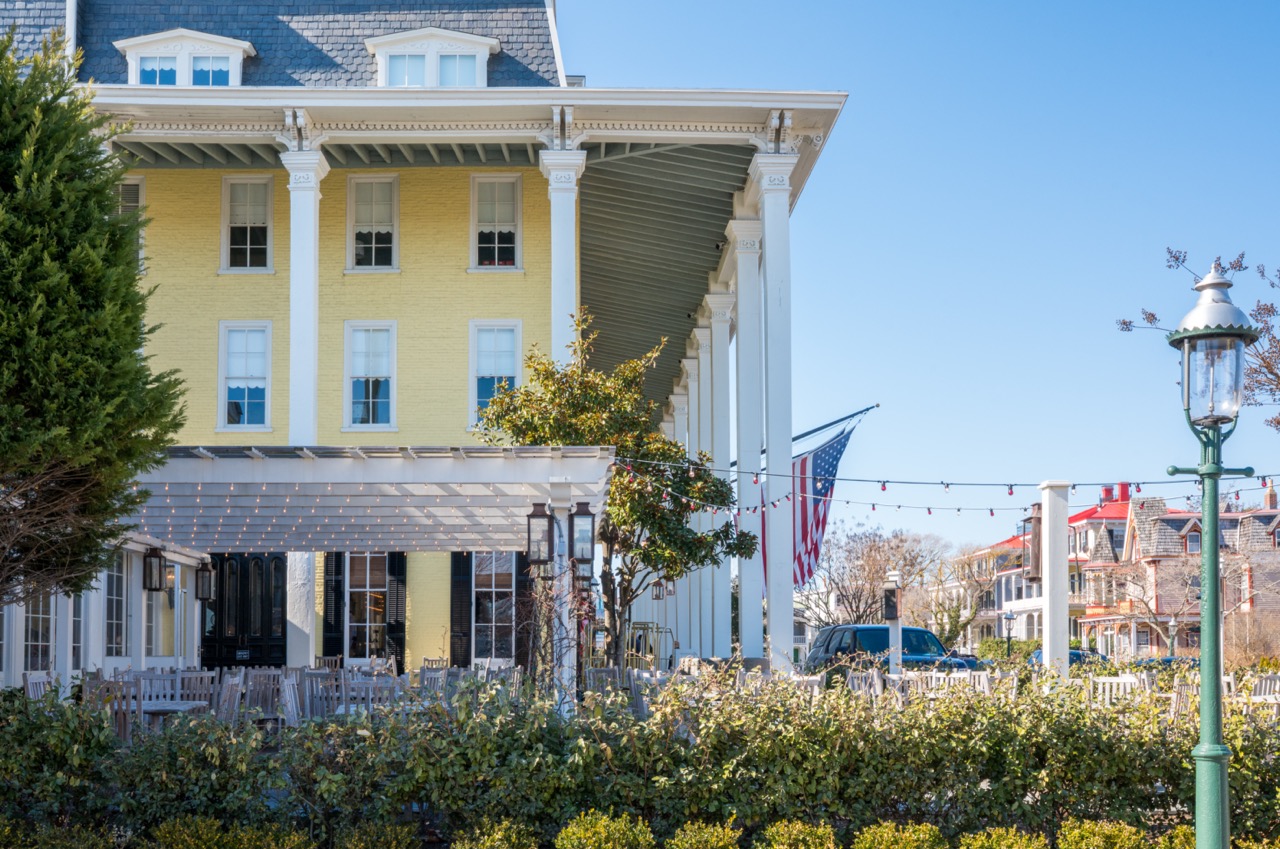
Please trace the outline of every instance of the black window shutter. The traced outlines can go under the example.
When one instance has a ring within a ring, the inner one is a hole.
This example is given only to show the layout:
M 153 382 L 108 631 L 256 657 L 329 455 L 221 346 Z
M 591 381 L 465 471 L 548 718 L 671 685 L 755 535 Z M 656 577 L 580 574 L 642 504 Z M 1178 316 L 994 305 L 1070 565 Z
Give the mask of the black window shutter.
M 336 656 L 345 654 L 344 635 L 344 576 L 345 554 L 338 552 L 326 552 L 324 556 L 324 586 L 322 650 L 324 656 Z
M 388 574 L 387 629 L 388 653 L 395 658 L 397 671 L 405 670 L 406 567 L 407 559 L 405 552 L 390 552 L 388 556 Z
M 515 592 L 515 664 L 526 669 L 532 668 L 532 660 L 530 656 L 534 618 L 532 614 L 533 596 L 533 584 L 532 571 L 526 553 L 517 553 Z
M 451 556 L 451 617 L 450 664 L 455 667 L 469 667 L 471 663 L 472 616 L 472 555 L 468 552 L 453 552 Z

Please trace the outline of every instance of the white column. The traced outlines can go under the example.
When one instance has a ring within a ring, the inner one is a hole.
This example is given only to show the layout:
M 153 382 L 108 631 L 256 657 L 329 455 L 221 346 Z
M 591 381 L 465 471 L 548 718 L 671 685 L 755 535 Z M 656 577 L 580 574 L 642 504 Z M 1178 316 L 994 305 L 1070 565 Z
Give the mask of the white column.
M 330 168 L 323 153 L 317 150 L 281 152 L 281 162 L 289 172 L 290 214 L 289 434 L 289 443 L 293 445 L 315 445 L 318 441 L 319 288 L 319 236 L 320 184 Z
M 668 622 L 680 652 L 690 648 L 688 604 L 689 581 L 686 575 L 675 582 L 676 591 L 674 596 L 667 600 Z M 687 449 L 690 444 L 689 421 L 689 395 L 682 382 L 680 391 L 673 392 L 671 398 L 674 438 L 684 444 Z
M 1071 483 L 1064 481 L 1045 481 L 1039 487 L 1042 493 L 1041 510 L 1041 561 L 1043 618 L 1042 655 L 1044 665 L 1065 678 L 1069 673 L 1069 647 L 1070 633 L 1069 600 L 1068 521 L 1068 491 Z
M 716 413 L 713 397 L 713 368 L 711 352 L 711 328 L 707 326 L 694 327 L 693 334 L 698 360 L 700 377 L 698 393 L 699 400 L 698 404 L 699 450 L 710 455 L 714 450 L 714 422 Z M 701 637 L 701 652 L 703 657 L 720 656 L 715 652 L 714 629 L 714 594 L 715 590 L 714 567 L 708 566 L 698 570 L 697 577 L 700 588 L 699 618 Z M 704 509 L 699 518 L 699 531 L 710 531 L 719 516 L 712 516 L 709 509 Z
M 286 624 L 286 651 L 287 665 L 292 667 L 313 665 L 317 654 L 315 628 L 316 615 L 315 580 L 316 553 L 311 552 L 288 552 L 287 557 Z
M 568 347 L 575 340 L 574 317 L 578 308 L 578 274 L 577 211 L 578 181 L 585 167 L 586 151 L 542 150 L 539 157 L 540 167 L 549 184 L 551 227 L 551 354 L 561 363 L 567 362 L 570 356 Z
M 71 671 L 72 601 L 69 595 L 55 594 L 52 601 L 54 640 L 54 670 L 59 679 L 63 695 L 67 694 L 71 685 Z
M 82 661 L 83 669 L 103 669 L 105 656 L 105 599 L 103 588 L 105 577 L 103 573 L 99 573 L 95 583 L 82 593 L 82 631 L 84 638 Z
M 706 295 L 704 300 L 710 320 L 711 404 L 711 451 L 713 468 L 721 470 L 720 476 L 732 485 L 732 476 L 729 472 L 731 459 L 730 444 L 730 365 L 729 350 L 731 314 L 735 298 L 732 293 L 719 292 Z M 715 656 L 727 658 L 733 653 L 731 619 L 731 587 L 730 560 L 727 558 L 708 571 L 711 577 L 712 651 Z M 710 518 L 713 526 L 734 521 L 731 514 L 723 512 Z
M 701 405 L 700 366 L 695 345 L 691 343 L 686 351 L 695 355 L 682 359 L 681 363 L 688 392 L 689 403 L 688 422 L 688 453 L 691 458 L 696 458 L 701 448 L 701 418 L 704 410 Z M 692 654 L 699 657 L 706 656 L 702 642 L 701 619 L 701 575 L 696 571 L 684 577 L 685 601 L 682 605 L 682 613 L 687 622 L 686 629 L 688 641 L 682 644 Z M 691 518 L 694 529 L 700 529 L 701 515 L 695 512 Z
M 789 220 L 790 206 L 790 176 L 798 157 L 791 154 L 756 154 L 749 169 L 754 191 L 758 190 L 763 242 L 765 359 L 766 464 L 770 474 L 767 480 L 769 501 L 780 501 L 780 507 L 770 512 L 767 539 L 769 567 L 767 581 L 771 667 L 776 671 L 790 670 L 794 643 L 793 624 L 793 521 L 786 496 L 792 492 L 791 467 L 792 446 L 790 250 Z
M 761 512 L 747 509 L 760 506 L 761 486 L 752 480 L 761 470 L 761 451 L 763 444 L 763 368 L 762 293 L 759 269 L 761 229 L 760 221 L 736 219 L 730 221 L 727 230 L 736 264 L 736 376 L 738 485 L 737 494 L 741 513 L 740 528 L 761 540 Z M 764 579 L 762 554 L 758 551 L 752 558 L 739 558 L 739 622 L 741 650 L 744 657 L 764 657 L 763 614 Z
M 127 595 L 126 614 L 127 647 L 130 667 L 138 671 L 145 668 L 146 649 L 145 632 L 147 609 L 147 591 L 143 590 L 142 555 L 129 550 L 125 555 L 127 565 L 126 578 Z

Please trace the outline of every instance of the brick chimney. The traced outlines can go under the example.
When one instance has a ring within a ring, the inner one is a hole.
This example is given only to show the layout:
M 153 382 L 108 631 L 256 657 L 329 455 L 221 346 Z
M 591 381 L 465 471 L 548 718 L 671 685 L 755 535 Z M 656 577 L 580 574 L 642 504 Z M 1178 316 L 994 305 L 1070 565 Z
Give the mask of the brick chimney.
M 1110 486 L 1103 486 L 1101 492 L 1101 499 L 1102 503 L 1109 503 L 1115 500 L 1114 495 L 1114 487 Z
M 1276 510 L 1280 505 L 1280 499 L 1278 499 L 1277 493 L 1274 485 L 1274 481 L 1270 481 L 1264 495 L 1264 508 L 1270 510 Z
M 1118 489 L 1118 493 L 1116 500 L 1120 502 L 1128 502 L 1130 499 L 1130 484 L 1127 482 L 1122 482 L 1117 485 Z

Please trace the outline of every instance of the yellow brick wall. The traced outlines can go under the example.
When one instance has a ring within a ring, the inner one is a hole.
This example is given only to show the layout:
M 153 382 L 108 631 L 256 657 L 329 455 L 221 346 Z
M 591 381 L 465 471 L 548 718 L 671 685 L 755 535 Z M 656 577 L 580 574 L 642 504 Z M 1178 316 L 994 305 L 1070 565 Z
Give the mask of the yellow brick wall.
M 451 560 L 448 552 L 411 552 L 407 554 L 406 577 L 406 670 L 416 670 L 420 665 L 423 657 L 449 658 L 450 603 L 451 599 Z
M 522 180 L 522 272 L 470 273 L 471 175 L 486 172 L 460 168 L 424 168 L 382 172 L 399 175 L 399 273 L 346 273 L 348 176 L 375 173 L 334 168 L 321 184 L 319 443 L 337 445 L 473 444 L 469 432 L 469 322 L 474 319 L 520 319 L 525 352 L 534 344 L 550 349 L 550 261 L 547 183 L 537 169 L 497 169 L 497 173 L 520 173 Z M 163 325 L 147 347 L 157 368 L 179 370 L 187 385 L 187 424 L 178 439 L 180 444 L 288 444 L 289 195 L 285 170 L 274 171 L 273 198 L 274 274 L 219 274 L 222 177 L 250 171 L 152 170 L 134 172 L 144 177 L 147 214 L 153 220 L 144 237 L 149 270 L 143 284 L 157 287 L 150 304 L 149 320 Z M 272 320 L 271 433 L 214 432 L 218 410 L 218 322 L 222 320 Z M 348 320 L 396 320 L 396 433 L 343 432 L 344 322 Z

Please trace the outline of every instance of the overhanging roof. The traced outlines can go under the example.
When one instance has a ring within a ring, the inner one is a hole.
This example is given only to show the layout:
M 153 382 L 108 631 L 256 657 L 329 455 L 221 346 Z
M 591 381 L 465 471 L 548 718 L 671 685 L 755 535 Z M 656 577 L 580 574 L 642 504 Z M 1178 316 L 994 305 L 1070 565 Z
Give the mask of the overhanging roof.
M 166 465 L 139 478 L 138 486 L 151 492 L 141 511 L 129 520 L 143 534 L 199 551 L 334 551 L 377 550 L 416 551 L 522 550 L 526 549 L 526 517 L 533 503 L 586 503 L 598 514 L 605 500 L 614 449 L 594 447 L 350 447 L 261 447 L 173 448 Z

